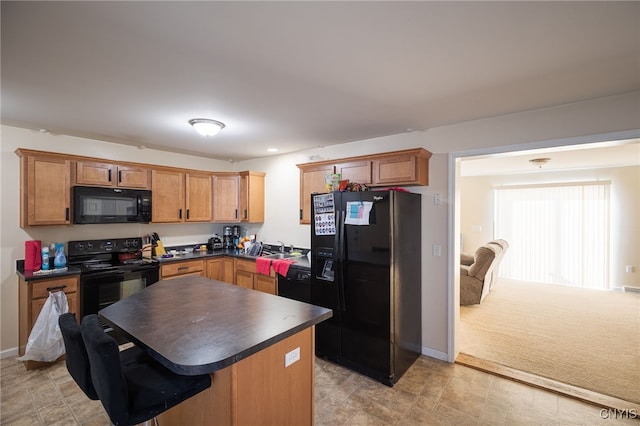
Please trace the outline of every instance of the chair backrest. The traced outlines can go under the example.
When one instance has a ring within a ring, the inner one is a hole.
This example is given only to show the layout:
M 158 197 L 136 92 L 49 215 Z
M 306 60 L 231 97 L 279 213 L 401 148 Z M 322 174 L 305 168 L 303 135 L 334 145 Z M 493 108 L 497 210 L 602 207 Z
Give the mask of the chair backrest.
M 105 333 L 101 323 L 96 314 L 84 316 L 81 323 L 81 329 L 91 367 L 91 378 L 97 394 L 111 421 L 115 425 L 123 425 L 128 424 L 129 416 L 129 402 L 127 386 L 123 375 L 118 345 L 115 339 Z
M 76 320 L 74 314 L 70 313 L 65 313 L 59 316 L 58 322 L 63 338 L 66 353 L 65 360 L 67 369 L 71 376 L 84 393 L 92 400 L 97 400 L 98 396 L 94 388 L 91 378 L 90 366 L 85 344 L 82 337 L 80 324 Z

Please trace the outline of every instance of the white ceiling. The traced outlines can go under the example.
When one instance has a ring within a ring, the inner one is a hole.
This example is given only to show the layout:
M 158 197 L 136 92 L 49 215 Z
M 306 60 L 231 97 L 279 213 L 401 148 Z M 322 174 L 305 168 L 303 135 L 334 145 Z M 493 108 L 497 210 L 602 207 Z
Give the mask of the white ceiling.
M 384 136 L 510 113 L 640 90 L 640 2 L 361 2 L 124 2 L 1 2 L 1 116 L 3 124 L 235 161 L 272 155 L 265 150 L 273 146 L 281 153 Z M 213 118 L 227 124 L 218 136 L 208 139 L 198 135 L 186 122 L 197 117 Z

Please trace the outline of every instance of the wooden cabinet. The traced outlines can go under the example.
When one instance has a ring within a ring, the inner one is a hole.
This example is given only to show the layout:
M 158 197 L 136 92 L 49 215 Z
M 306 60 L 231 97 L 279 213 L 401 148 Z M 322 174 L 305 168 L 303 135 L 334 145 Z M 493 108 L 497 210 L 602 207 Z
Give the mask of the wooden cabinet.
M 300 170 L 300 223 L 307 224 L 311 222 L 311 194 L 327 192 L 325 184 L 325 175 L 335 173 L 341 174 L 341 179 L 354 183 L 361 183 L 371 187 L 428 185 L 428 163 L 431 153 L 422 148 L 414 149 L 327 161 L 302 164 L 297 165 Z
M 239 214 L 240 202 L 240 175 L 235 174 L 215 174 L 213 178 L 213 222 L 240 222 Z
M 227 257 L 220 257 L 216 258 L 207 260 L 207 276 L 208 278 L 233 284 L 234 282 L 234 263 L 233 258 Z
M 26 150 L 17 150 L 16 152 L 21 158 L 21 193 L 20 206 L 21 210 L 20 221 L 20 227 L 40 225 L 63 225 L 70 224 L 70 179 L 71 161 L 63 156 L 33 154 Z
M 200 222 L 210 222 L 212 218 L 212 193 L 211 176 L 204 173 L 185 173 L 170 170 L 154 169 L 152 173 L 152 223 Z
M 300 223 L 310 223 L 311 215 L 311 194 L 316 193 L 322 193 L 326 192 L 325 179 L 325 175 L 328 174 L 334 173 L 335 167 L 333 164 L 323 164 L 319 165 L 297 165 L 300 169 L 300 216 L 299 214 Z
M 68 306 L 69 312 L 75 314 L 78 319 L 80 311 L 78 292 L 79 284 L 79 275 L 60 277 L 26 281 L 21 275 L 19 278 L 19 304 L 18 308 L 19 314 L 19 354 L 24 355 L 29 336 L 41 310 L 48 297 L 50 291 L 64 291 L 67 297 Z M 43 363 L 32 361 L 26 361 L 25 365 L 27 369 L 34 368 L 43 364 Z
M 164 280 L 191 275 L 206 276 L 205 265 L 204 259 L 200 259 L 196 260 L 192 260 L 179 262 L 173 262 L 161 265 L 160 270 L 160 279 Z
M 377 158 L 373 160 L 373 185 L 377 186 L 394 185 L 428 185 L 428 161 L 429 157 L 420 152 L 410 152 L 406 153 L 400 153 L 383 157 Z
M 240 217 L 242 222 L 255 223 L 264 222 L 265 181 L 265 173 L 250 171 L 240 172 Z
M 186 213 L 185 220 L 188 222 L 212 222 L 212 179 L 211 175 L 207 174 L 187 173 L 185 177 L 186 185 Z
M 139 189 L 149 189 L 151 186 L 151 174 L 149 169 L 141 167 L 123 165 L 119 165 L 112 163 L 85 161 L 76 161 L 74 171 L 74 182 L 76 185 L 109 187 L 117 187 Z
M 159 170 L 152 170 L 152 223 L 171 222 L 182 222 L 184 205 L 184 173 L 175 171 Z
M 272 294 L 277 294 L 277 278 L 274 271 L 271 271 L 270 275 L 265 275 L 256 272 L 256 265 L 255 261 L 251 260 L 235 259 L 235 284 L 239 286 L 265 292 Z

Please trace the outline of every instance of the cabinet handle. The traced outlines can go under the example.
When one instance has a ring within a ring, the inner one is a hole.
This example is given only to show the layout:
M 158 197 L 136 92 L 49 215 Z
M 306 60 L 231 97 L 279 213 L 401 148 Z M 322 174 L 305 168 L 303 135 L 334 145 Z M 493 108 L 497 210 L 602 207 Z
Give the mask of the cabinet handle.
M 182 219 L 182 209 L 179 209 L 179 219 Z
M 181 266 L 176 269 L 180 270 L 188 270 L 189 268 L 189 266 Z
M 70 219 L 70 210 L 68 206 L 65 210 L 65 215 L 66 221 L 69 221 Z
M 122 181 L 122 171 L 118 171 L 118 182 L 121 183 Z
M 235 217 L 237 220 L 238 216 L 238 209 L 235 209 Z
M 112 171 L 110 168 L 108 171 L 108 181 L 111 182 L 112 180 Z
M 299 219 L 302 220 L 303 218 L 303 209 L 300 209 L 299 212 Z
M 190 209 L 186 209 L 186 219 L 189 220 L 190 214 Z
M 66 285 L 60 285 L 62 286 L 51 287 L 47 287 L 47 289 L 45 289 L 49 292 L 56 291 L 62 291 L 65 287 L 66 289 Z
M 244 218 L 247 219 L 248 217 L 247 209 L 245 209 L 244 212 Z

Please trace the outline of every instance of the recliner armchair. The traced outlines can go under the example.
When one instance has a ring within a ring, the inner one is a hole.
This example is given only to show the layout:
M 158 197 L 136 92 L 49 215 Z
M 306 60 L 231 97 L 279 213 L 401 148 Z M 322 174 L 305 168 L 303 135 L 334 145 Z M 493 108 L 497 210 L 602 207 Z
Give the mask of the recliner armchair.
M 498 268 L 509 246 L 505 240 L 501 239 L 497 239 L 489 242 L 477 249 L 474 255 L 462 253 L 460 261 L 460 304 L 464 305 L 479 304 L 485 298 L 496 281 L 498 276 Z

